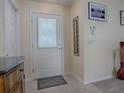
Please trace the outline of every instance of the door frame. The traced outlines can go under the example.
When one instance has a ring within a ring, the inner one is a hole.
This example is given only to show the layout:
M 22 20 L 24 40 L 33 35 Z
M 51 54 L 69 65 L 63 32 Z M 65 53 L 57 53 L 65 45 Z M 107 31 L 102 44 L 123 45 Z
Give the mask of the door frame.
M 32 24 L 33 22 L 32 17 L 33 19 L 32 15 L 35 13 L 40 14 L 44 14 L 51 15 L 60 16 L 61 20 L 60 18 L 62 26 L 61 26 L 60 30 L 61 28 L 62 45 L 63 46 L 62 49 L 62 61 L 61 59 L 62 65 L 62 75 L 66 74 L 65 73 L 64 59 L 64 36 L 63 23 L 64 23 L 63 20 L 63 16 L 61 13 L 60 15 L 53 13 L 45 13 L 41 11 L 34 10 L 30 9 L 30 33 L 29 31 L 30 35 L 30 54 L 31 58 L 30 56 L 31 60 L 31 71 L 30 69 L 31 73 L 31 79 L 34 80 L 34 67 L 33 63 L 34 65 L 33 58 L 33 54 L 32 50 L 33 44 L 33 31 L 32 26 L 33 28 Z

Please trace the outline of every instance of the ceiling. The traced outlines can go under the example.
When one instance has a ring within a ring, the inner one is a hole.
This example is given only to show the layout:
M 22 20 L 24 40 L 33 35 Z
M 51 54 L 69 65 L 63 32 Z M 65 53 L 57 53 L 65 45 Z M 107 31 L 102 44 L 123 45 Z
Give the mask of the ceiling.
M 74 0 L 34 0 L 37 1 L 50 3 L 60 4 L 63 5 L 67 5 L 72 4 L 70 3 Z

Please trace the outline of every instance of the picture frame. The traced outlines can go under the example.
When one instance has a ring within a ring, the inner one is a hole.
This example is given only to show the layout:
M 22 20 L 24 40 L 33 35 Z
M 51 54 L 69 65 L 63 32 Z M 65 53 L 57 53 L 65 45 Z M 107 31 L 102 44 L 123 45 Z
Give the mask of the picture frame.
M 120 13 L 120 25 L 124 25 L 124 11 L 121 10 Z
M 92 20 L 102 21 L 106 22 L 107 20 L 107 6 L 105 5 L 95 3 L 91 2 L 88 2 L 88 11 L 89 19 Z
M 78 16 L 74 18 L 73 21 L 73 39 L 74 43 L 73 41 L 74 45 L 74 54 L 75 56 L 79 56 L 80 55 L 79 50 L 79 17 Z

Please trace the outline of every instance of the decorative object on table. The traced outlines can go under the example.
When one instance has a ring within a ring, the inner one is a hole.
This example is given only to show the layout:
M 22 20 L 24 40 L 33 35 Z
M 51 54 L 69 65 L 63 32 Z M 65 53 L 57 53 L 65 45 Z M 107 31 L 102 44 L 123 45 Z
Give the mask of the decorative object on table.
M 120 65 L 121 63 L 121 66 L 117 74 L 118 78 L 122 80 L 124 80 L 124 42 L 120 42 L 120 46 L 121 48 L 120 53 L 121 57 L 120 55 L 121 60 Z
M 90 2 L 89 1 L 88 6 L 89 12 L 88 10 L 89 14 L 89 19 L 94 20 L 103 21 L 107 21 L 107 6 L 105 5 L 103 5 L 95 3 Z
M 124 25 L 124 11 L 120 11 L 120 24 L 123 25 Z
M 116 53 L 114 49 L 113 54 L 113 69 L 112 73 L 113 71 L 113 76 L 117 77 L 115 76 L 117 76 L 116 63 Z
M 115 48 L 117 49 L 114 49 L 112 53 L 113 53 L 113 76 L 116 77 L 117 77 L 117 73 L 120 68 L 120 48 Z
M 78 16 L 74 18 L 73 21 L 73 33 L 74 47 L 74 54 L 75 56 L 79 56 L 79 17 Z

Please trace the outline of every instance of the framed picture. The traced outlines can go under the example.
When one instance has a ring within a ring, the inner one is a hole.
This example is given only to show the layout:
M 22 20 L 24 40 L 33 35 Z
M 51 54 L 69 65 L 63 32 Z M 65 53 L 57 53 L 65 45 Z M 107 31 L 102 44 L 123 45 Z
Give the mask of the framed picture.
M 103 5 L 95 3 L 90 2 L 88 3 L 89 13 L 89 19 L 94 20 L 103 21 L 107 21 L 107 6 L 105 5 Z
M 124 11 L 120 11 L 120 24 L 123 25 L 124 25 Z
M 73 21 L 73 34 L 74 48 L 74 54 L 75 56 L 79 56 L 79 17 L 78 16 L 74 18 Z

